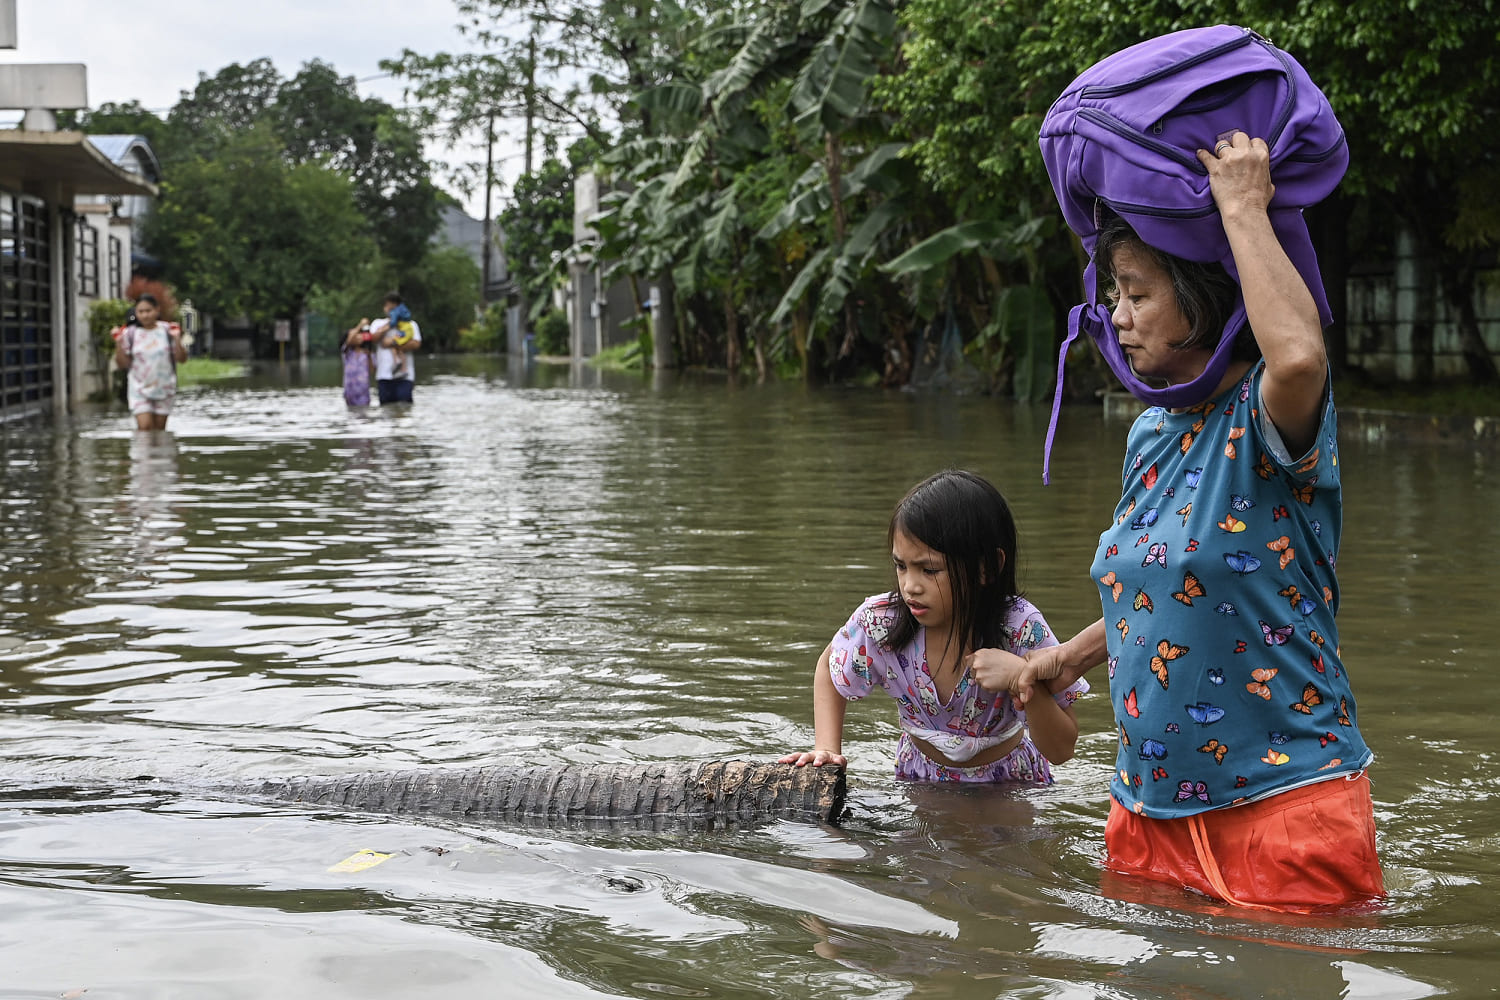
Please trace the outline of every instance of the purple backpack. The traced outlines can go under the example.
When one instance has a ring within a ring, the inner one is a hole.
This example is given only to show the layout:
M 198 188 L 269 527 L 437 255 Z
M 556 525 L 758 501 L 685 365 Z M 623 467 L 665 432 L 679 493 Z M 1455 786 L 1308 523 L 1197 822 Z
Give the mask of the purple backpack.
M 1332 193 L 1348 166 L 1348 151 L 1342 130 L 1328 102 L 1298 62 L 1255 32 L 1238 26 L 1220 25 L 1175 32 L 1142 42 L 1107 57 L 1080 74 L 1050 107 L 1039 134 L 1041 151 L 1064 218 L 1091 257 L 1083 276 L 1088 301 L 1070 311 L 1068 335 L 1059 357 L 1057 390 L 1046 444 L 1049 457 L 1060 406 L 1064 359 L 1081 329 L 1089 335 L 1121 382 L 1144 403 L 1172 407 L 1193 406 L 1208 398 L 1228 367 L 1236 335 L 1246 323 L 1241 301 L 1204 373 L 1190 383 L 1157 390 L 1136 378 L 1120 348 L 1108 306 L 1099 302 L 1093 255 L 1104 207 L 1124 218 L 1144 241 L 1167 254 L 1198 261 L 1220 261 L 1234 278 L 1239 278 L 1197 148 L 1212 149 L 1219 136 L 1238 129 L 1268 142 L 1275 193 L 1269 215 L 1284 249 L 1307 283 L 1326 326 L 1332 319 L 1302 210 Z

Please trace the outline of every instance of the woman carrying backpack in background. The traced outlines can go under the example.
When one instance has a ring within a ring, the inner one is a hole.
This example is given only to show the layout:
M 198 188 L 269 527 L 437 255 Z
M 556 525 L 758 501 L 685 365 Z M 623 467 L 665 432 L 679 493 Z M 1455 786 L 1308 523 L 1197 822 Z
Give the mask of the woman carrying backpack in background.
M 165 429 L 175 398 L 177 383 L 176 365 L 187 360 L 187 351 L 182 341 L 180 329 L 161 320 L 159 304 L 153 295 L 143 294 L 136 299 L 134 306 L 134 322 L 127 326 L 116 340 L 115 364 L 127 372 L 127 404 L 139 430 Z

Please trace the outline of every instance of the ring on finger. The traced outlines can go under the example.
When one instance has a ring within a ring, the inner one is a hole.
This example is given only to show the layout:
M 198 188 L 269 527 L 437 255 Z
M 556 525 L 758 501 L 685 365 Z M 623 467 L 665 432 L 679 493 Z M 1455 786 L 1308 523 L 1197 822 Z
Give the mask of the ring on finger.
M 1228 140 L 1222 140 L 1214 147 L 1214 152 L 1215 156 L 1220 156 L 1225 148 L 1232 148 L 1232 143 Z

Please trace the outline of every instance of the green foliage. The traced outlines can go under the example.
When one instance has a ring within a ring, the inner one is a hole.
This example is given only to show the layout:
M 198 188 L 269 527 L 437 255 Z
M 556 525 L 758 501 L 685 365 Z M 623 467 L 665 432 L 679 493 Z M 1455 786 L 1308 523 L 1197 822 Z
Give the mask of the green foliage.
M 115 349 L 115 342 L 110 332 L 125 324 L 132 303 L 125 299 L 99 299 L 90 303 L 87 312 L 87 322 L 90 333 L 91 342 L 96 351 L 111 355 Z
M 574 171 L 558 159 L 548 159 L 534 175 L 520 177 L 515 184 L 515 203 L 500 214 L 498 222 L 505 235 L 506 258 L 510 270 L 528 303 L 549 303 L 552 290 L 563 275 L 563 255 L 573 243 Z
M 597 369 L 612 371 L 629 371 L 640 372 L 644 370 L 643 354 L 639 343 L 626 343 L 604 349 L 589 359 L 589 364 Z
M 247 366 L 239 362 L 206 358 L 191 358 L 177 366 L 178 387 L 201 383 L 239 377 L 246 373 Z
M 493 302 L 473 324 L 459 331 L 458 347 L 461 351 L 478 353 L 504 351 L 506 344 L 506 304 L 502 302 Z
M 212 313 L 244 308 L 254 317 L 290 315 L 299 305 L 298 285 L 329 287 L 343 284 L 353 263 L 375 256 L 370 240 L 397 270 L 384 284 L 387 291 L 410 271 L 420 282 L 429 242 L 439 223 L 439 197 L 422 146 L 422 133 L 411 116 L 376 98 L 360 98 L 354 79 L 315 59 L 289 80 L 282 77 L 268 58 L 202 75 L 163 120 L 135 103 L 102 106 L 77 116 L 77 125 L 92 133 L 127 132 L 144 134 L 164 167 L 164 194 L 159 208 L 172 219 L 147 225 L 145 249 L 164 260 L 171 279 Z M 315 252 L 289 232 L 297 224 L 350 262 L 343 267 Z M 257 254 L 249 287 L 237 287 L 249 253 Z M 261 186 L 267 184 L 273 198 L 256 212 Z M 346 207 L 352 204 L 363 223 L 351 226 Z M 280 220 L 256 217 L 287 212 Z
M 560 310 L 549 310 L 538 319 L 535 325 L 535 340 L 537 351 L 541 355 L 562 356 L 568 355 L 570 351 L 569 341 L 570 335 L 569 323 L 564 312 Z
M 359 98 L 353 77 L 340 77 L 332 66 L 317 60 L 307 63 L 297 75 L 279 86 L 269 110 L 288 152 L 295 162 L 319 163 L 352 179 L 361 212 L 371 221 L 381 252 L 404 271 L 417 266 L 424 256 L 428 242 L 439 225 L 439 199 L 423 152 L 421 131 L 404 114 L 378 98 Z
M 410 294 L 410 274 L 428 259 L 396 220 L 398 188 L 420 202 L 422 173 L 405 171 L 414 126 L 451 138 L 487 132 L 525 141 L 527 167 L 501 218 L 512 270 L 541 332 L 565 260 L 598 261 L 607 278 L 660 289 L 676 322 L 671 345 L 678 363 L 782 375 L 869 377 L 898 385 L 913 377 L 921 332 L 939 323 L 999 390 L 1034 399 L 1050 386 L 1061 317 L 1055 307 L 1079 295 L 1080 248 L 1059 221 L 1035 139 L 1050 102 L 1077 73 L 1103 56 L 1153 35 L 1222 21 L 1252 26 L 1300 59 L 1329 96 L 1348 134 L 1352 164 L 1343 192 L 1361 196 L 1353 251 L 1390 241 L 1391 219 L 1404 218 L 1436 261 L 1455 315 L 1500 235 L 1500 134 L 1494 0 L 1355 0 L 1339 6 L 1264 0 L 1029 0 L 978 6 L 959 0 L 756 0 L 694 5 L 614 0 L 456 0 L 476 55 L 404 55 L 386 66 L 406 78 L 425 109 L 414 122 L 359 101 L 327 65 L 310 64 L 293 81 L 279 81 L 267 62 L 231 67 L 201 82 L 172 117 L 193 132 L 180 145 L 194 152 L 229 148 L 269 111 L 290 163 L 318 162 L 353 177 L 358 205 L 383 253 L 365 255 Z M 587 163 L 604 185 L 597 240 L 572 247 L 573 180 Z M 568 134 L 589 136 L 591 149 L 564 160 L 557 152 Z M 466 324 L 454 309 L 454 329 L 470 327 L 464 342 L 481 343 L 492 319 Z M 641 311 L 635 357 L 649 359 L 649 328 Z M 367 282 L 357 275 L 324 288 Z
M 322 346 L 336 353 L 346 332 L 363 320 L 373 320 L 382 315 L 382 297 L 397 287 L 397 271 L 392 263 L 370 247 L 372 251 L 368 256 L 353 260 L 353 272 L 332 286 L 318 285 L 308 296 L 307 308 L 311 313 L 325 318 L 334 335 L 330 343 Z
M 432 245 L 414 268 L 406 272 L 400 286 L 400 292 L 421 328 L 424 352 L 441 352 L 458 347 L 460 330 L 474 323 L 481 305 L 480 284 L 480 269 L 464 249 L 448 245 Z
M 96 371 L 100 374 L 103 385 L 102 392 L 106 399 L 113 394 L 123 394 L 125 373 L 116 369 L 113 361 L 116 344 L 111 331 L 125 324 L 132 302 L 126 299 L 100 299 L 90 303 L 86 316 L 90 337 L 90 345 Z
M 260 324 L 299 313 L 316 287 L 336 287 L 353 277 L 360 260 L 375 255 L 368 223 L 358 210 L 352 183 L 344 176 L 310 163 L 291 165 L 280 155 L 280 139 L 263 123 L 225 142 L 213 160 L 180 161 L 162 185 L 162 197 L 147 222 L 146 242 L 161 259 L 179 290 L 205 310 L 222 316 L 246 315 Z
M 170 142 L 168 125 L 163 119 L 134 100 L 122 103 L 107 102 L 92 110 L 77 112 L 71 122 L 59 115 L 59 128 L 75 128 L 91 134 L 135 134 L 142 135 L 159 159 Z
M 1024 402 L 1045 399 L 1052 389 L 1051 379 L 1054 362 L 1053 339 L 1053 308 L 1044 289 L 1029 285 L 1016 285 L 1004 289 L 997 297 L 992 320 L 969 345 L 968 352 L 981 369 L 993 374 L 1009 373 L 1013 397 Z

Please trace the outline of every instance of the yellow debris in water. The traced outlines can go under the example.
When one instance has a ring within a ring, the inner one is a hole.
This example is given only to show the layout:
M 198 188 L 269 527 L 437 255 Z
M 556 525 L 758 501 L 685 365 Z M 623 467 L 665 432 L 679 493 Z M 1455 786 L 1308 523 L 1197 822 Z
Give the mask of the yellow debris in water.
M 328 873 L 356 873 L 373 867 L 392 857 L 393 853 L 382 853 L 367 849 L 363 849 L 329 868 Z

